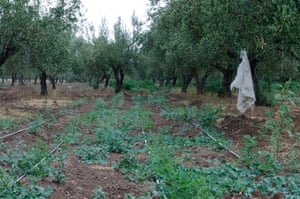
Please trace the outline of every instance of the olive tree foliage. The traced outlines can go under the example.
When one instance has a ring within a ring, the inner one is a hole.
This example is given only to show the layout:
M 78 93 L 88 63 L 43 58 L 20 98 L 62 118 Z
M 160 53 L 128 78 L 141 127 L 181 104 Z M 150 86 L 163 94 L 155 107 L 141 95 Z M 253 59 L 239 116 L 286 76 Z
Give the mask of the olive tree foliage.
M 74 37 L 72 41 L 72 55 L 73 53 L 72 65 L 68 72 L 67 73 L 67 80 L 71 82 L 73 81 L 84 82 L 90 81 L 91 77 L 90 78 L 90 74 L 94 74 L 87 69 L 94 64 L 94 46 L 83 38 L 84 37 Z
M 104 18 L 101 23 L 99 31 L 98 37 L 94 38 L 93 41 L 93 46 L 91 54 L 92 55 L 91 59 L 87 62 L 88 70 L 88 74 L 90 85 L 94 87 L 93 88 L 97 89 L 99 88 L 99 84 L 105 80 L 104 88 L 105 86 L 105 89 L 108 85 L 111 75 L 111 70 L 109 66 L 109 56 L 110 58 L 109 49 L 110 42 L 109 37 L 109 30 L 108 28 L 106 19 Z
M 300 25 L 299 18 L 299 1 L 295 0 L 275 0 L 269 1 L 263 0 L 254 2 L 250 0 L 232 1 L 208 0 L 150 0 L 152 7 L 150 11 L 151 27 L 145 45 L 153 57 L 153 61 L 165 65 L 161 68 L 166 74 L 168 70 L 173 74 L 184 76 L 184 82 L 194 76 L 197 82 L 205 82 L 205 78 L 213 72 L 218 71 L 223 77 L 223 82 L 219 94 L 231 96 L 230 85 L 234 77 L 239 62 L 239 51 L 242 49 L 247 49 L 255 85 L 255 89 L 259 104 L 261 97 L 260 89 L 258 83 L 260 79 L 283 79 L 288 77 L 292 74 L 297 74 L 299 67 L 299 29 Z M 202 78 L 197 75 L 197 73 L 202 74 Z M 287 69 L 290 73 L 284 73 Z M 156 57 L 155 52 L 159 52 Z
M 58 74 L 66 71 L 71 62 L 70 45 L 70 41 L 73 36 L 74 31 L 76 27 L 75 25 L 80 15 L 80 0 L 58 0 L 50 3 L 55 6 L 48 8 L 38 0 L 3 0 L 0 4 L 0 31 L 4 34 L 0 34 L 0 42 L 1 53 L 0 61 L 1 66 L 7 62 L 9 58 L 15 58 L 10 60 L 9 65 L 16 65 L 17 63 L 26 63 L 24 64 L 18 64 L 22 67 L 18 69 L 18 72 L 29 69 L 37 70 L 41 75 L 41 95 L 47 94 L 47 90 L 46 79 L 48 74 L 53 77 Z M 55 88 L 54 83 L 52 88 Z
M 56 6 L 50 9 L 50 12 L 40 17 L 34 25 L 36 31 L 34 36 L 31 40 L 30 44 L 31 54 L 31 59 L 32 67 L 36 68 L 40 71 L 41 75 L 41 94 L 43 95 L 47 94 L 47 88 L 46 79 L 48 73 L 52 78 L 53 88 L 55 88 L 54 84 L 53 79 L 58 73 L 66 72 L 68 68 L 70 68 L 72 62 L 71 45 L 72 31 L 76 28 L 75 24 L 78 20 L 80 9 L 80 1 L 76 0 L 58 0 Z
M 14 1 L 4 0 L 0 2 L 0 66 L 2 70 L 4 65 L 8 59 L 14 56 L 14 60 L 19 60 L 25 53 L 26 46 L 29 40 L 30 32 L 29 34 L 28 28 L 30 29 L 32 22 L 37 14 L 37 12 L 34 6 L 29 6 L 29 0 L 24 0 Z M 12 62 L 5 67 L 14 67 Z
M 129 33 L 123 25 L 120 17 L 116 23 L 115 22 L 114 29 L 114 41 L 110 43 L 109 47 L 108 45 L 109 53 L 108 60 L 108 64 L 111 69 L 116 82 L 115 87 L 115 92 L 117 93 L 121 91 L 123 85 L 123 81 L 126 73 L 129 73 L 132 68 L 133 60 L 133 55 L 131 38 Z
M 206 81 L 209 76 L 212 72 L 209 60 L 205 56 L 207 49 L 202 38 L 203 38 L 204 26 L 207 22 L 201 18 L 202 12 L 200 2 L 191 0 L 186 1 L 180 0 L 176 1 L 164 1 L 163 7 L 157 7 L 159 1 L 152 1 L 152 5 L 154 6 L 150 12 L 150 17 L 152 20 L 151 29 L 147 35 L 146 48 L 152 55 L 151 51 L 154 53 L 159 52 L 156 63 L 163 63 L 162 69 L 164 75 L 163 80 L 165 80 L 181 78 L 183 84 L 182 87 L 182 91 L 186 92 L 188 86 L 194 77 L 197 87 L 197 93 L 203 93 Z M 156 70 L 158 68 L 154 66 Z
M 107 86 L 110 78 L 113 77 L 115 81 L 115 92 L 117 93 L 122 90 L 123 82 L 125 75 L 129 75 L 132 71 L 136 62 L 134 54 L 135 50 L 135 43 L 133 43 L 133 38 L 122 22 L 120 17 L 114 26 L 114 35 L 112 39 L 109 38 L 108 31 L 106 24 L 103 22 L 100 28 L 100 32 L 98 37 L 94 39 L 93 44 L 93 57 L 90 61 L 88 65 L 88 73 L 90 77 L 94 88 L 98 88 L 100 82 L 106 79 L 105 86 Z

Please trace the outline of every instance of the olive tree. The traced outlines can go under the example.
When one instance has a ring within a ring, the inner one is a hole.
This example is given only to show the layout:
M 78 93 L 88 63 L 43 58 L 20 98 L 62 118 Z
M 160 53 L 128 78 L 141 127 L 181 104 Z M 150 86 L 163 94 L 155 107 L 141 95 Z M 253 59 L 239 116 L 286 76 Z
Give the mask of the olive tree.
M 132 68 L 133 59 L 133 55 L 131 39 L 130 35 L 124 26 L 122 24 L 121 19 L 120 17 L 116 23 L 115 22 L 114 29 L 114 40 L 108 44 L 108 64 L 112 71 L 116 82 L 115 88 L 115 92 L 117 93 L 121 91 L 125 74 L 129 72 Z
M 239 51 L 242 49 L 247 49 L 252 73 L 255 85 L 255 90 L 258 104 L 263 102 L 262 92 L 260 92 L 259 81 L 264 76 L 275 78 L 281 78 L 288 77 L 293 73 L 297 73 L 299 66 L 299 29 L 300 25 L 299 10 L 299 1 L 294 0 L 286 1 L 282 0 L 266 1 L 258 1 L 254 3 L 250 0 L 232 1 L 198 0 L 172 0 L 174 1 L 151 0 L 152 10 L 150 17 L 152 21 L 150 32 L 154 32 L 159 27 L 160 34 L 158 48 L 162 49 L 164 53 L 162 58 L 171 60 L 168 67 L 176 67 L 179 73 L 188 75 L 186 79 L 190 78 L 199 70 L 204 71 L 203 76 L 204 80 L 211 71 L 219 71 L 223 78 L 222 86 L 219 93 L 226 96 L 231 96 L 230 86 L 239 62 Z M 290 70 L 289 74 L 283 73 Z M 159 4 L 164 6 L 159 8 Z M 273 72 L 266 73 L 268 70 Z

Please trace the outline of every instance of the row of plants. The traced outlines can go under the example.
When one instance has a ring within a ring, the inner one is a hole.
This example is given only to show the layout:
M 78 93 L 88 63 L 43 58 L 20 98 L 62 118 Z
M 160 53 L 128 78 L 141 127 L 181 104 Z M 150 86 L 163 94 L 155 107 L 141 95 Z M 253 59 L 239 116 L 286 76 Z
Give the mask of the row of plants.
M 64 160 L 68 153 L 73 153 L 78 157 L 78 161 L 88 164 L 108 164 L 110 153 L 122 153 L 122 160 L 112 166 L 121 170 L 126 176 L 128 180 L 138 182 L 148 182 L 151 187 L 151 192 L 138 197 L 129 192 L 124 198 L 149 198 L 156 196 L 163 198 L 221 198 L 229 193 L 236 195 L 242 194 L 251 197 L 257 190 L 263 195 L 273 195 L 280 192 L 284 194 L 285 198 L 296 198 L 300 193 L 300 181 L 299 168 L 297 163 L 299 155 L 297 149 L 300 139 L 289 153 L 291 162 L 284 164 L 280 150 L 281 135 L 285 133 L 299 140 L 299 135 L 293 131 L 293 127 L 289 107 L 283 95 L 277 95 L 280 103 L 278 117 L 268 117 L 262 129 L 261 136 L 268 136 L 271 141 L 267 151 L 259 151 L 257 145 L 257 138 L 248 136 L 245 137 L 245 146 L 240 152 L 240 158 L 233 161 L 222 161 L 217 159 L 207 160 L 212 165 L 208 167 L 202 167 L 198 165 L 186 166 L 184 164 L 192 159 L 192 151 L 187 147 L 196 147 L 200 150 L 205 147 L 223 154 L 219 143 L 230 148 L 231 141 L 224 138 L 223 134 L 213 126 L 222 113 L 222 109 L 205 103 L 199 108 L 188 104 L 178 107 L 172 106 L 164 95 L 160 93 L 149 95 L 133 95 L 131 106 L 125 106 L 126 100 L 123 94 L 114 95 L 107 101 L 101 98 L 96 99 L 92 110 L 84 115 L 73 113 L 69 123 L 60 133 L 53 136 L 53 143 L 64 143 L 65 147 L 61 148 L 59 154 L 46 160 L 32 171 L 33 166 L 48 154 L 49 149 L 43 141 L 38 142 L 30 147 L 19 144 L 17 149 L 1 144 L 1 151 L 5 152 L 1 160 L 1 171 L 0 196 L 11 198 L 47 198 L 51 193 L 51 187 L 39 187 L 37 183 L 42 177 L 52 177 L 57 183 L 63 183 L 65 177 L 63 172 Z M 155 105 L 161 107 L 161 117 L 181 127 L 179 134 L 194 128 L 193 124 L 201 124 L 198 135 L 190 137 L 181 136 L 173 133 L 170 125 L 162 126 L 154 132 L 153 112 L 150 108 Z M 92 198 L 105 198 L 105 193 L 99 185 L 95 185 Z M 29 175 L 29 183 L 25 185 L 21 183 L 14 183 L 18 176 L 24 173 Z M 203 131 L 208 131 L 216 140 L 210 139 Z M 86 136 L 86 131 L 92 131 L 92 136 Z M 137 156 L 141 155 L 145 158 L 142 162 Z M 75 147 L 66 147 L 71 145 Z
M 35 141 L 31 144 L 27 144 L 21 139 L 18 134 L 11 133 L 13 139 L 5 140 L 1 140 L 0 147 L 1 154 L 0 159 L 0 197 L 9 199 L 38 198 L 46 198 L 50 196 L 53 190 L 50 186 L 41 186 L 39 182 L 43 178 L 51 178 L 53 182 L 60 183 L 64 182 L 65 176 L 63 172 L 64 164 L 64 160 L 67 155 L 63 149 L 57 147 L 59 146 L 57 142 L 50 143 L 46 140 L 41 140 L 39 135 L 42 131 L 42 125 L 50 127 L 51 125 L 55 124 L 56 119 L 67 114 L 71 114 L 66 110 L 61 110 L 57 116 L 53 115 L 49 107 L 46 106 L 41 108 L 41 110 L 25 118 L 18 118 L 10 117 L 1 119 L 1 129 L 5 130 L 5 135 L 10 134 L 9 132 L 30 133 L 32 137 L 36 137 Z M 60 152 L 59 154 L 52 155 L 56 150 L 51 152 L 55 145 Z M 79 104 L 71 104 L 68 108 L 76 106 Z M 19 131 L 21 127 L 25 131 Z M 23 128 L 25 123 L 27 128 Z
M 111 98 L 109 102 L 98 99 L 93 110 L 80 119 L 80 126 L 85 128 L 93 126 L 93 133 L 97 139 L 87 141 L 75 151 L 81 161 L 91 164 L 97 163 L 105 165 L 110 152 L 120 153 L 124 156 L 121 161 L 114 166 L 124 172 L 129 180 L 137 182 L 146 181 L 153 185 L 152 193 L 145 193 L 141 198 L 157 196 L 164 198 L 220 198 L 228 193 L 237 194 L 242 194 L 249 197 L 258 191 L 263 195 L 273 195 L 277 193 L 283 193 L 286 198 L 295 198 L 299 193 L 300 176 L 296 173 L 298 169 L 294 161 L 295 167 L 289 168 L 279 159 L 273 149 L 277 147 L 275 142 L 271 142 L 269 152 L 257 151 L 257 142 L 255 137 L 245 136 L 245 147 L 240 153 L 240 158 L 232 162 L 224 162 L 217 160 L 207 160 L 215 163 L 213 167 L 205 168 L 196 165 L 188 167 L 184 166 L 185 158 L 177 158 L 178 153 L 186 152 L 186 147 L 191 146 L 203 147 L 211 146 L 212 150 L 219 150 L 217 142 L 230 147 L 231 141 L 224 138 L 223 134 L 213 127 L 219 116 L 221 109 L 205 103 L 201 108 L 191 106 L 173 107 L 167 104 L 167 99 L 161 95 L 156 96 L 150 95 L 139 95 L 132 97 L 133 103 L 131 109 L 123 109 L 124 97 L 121 93 Z M 216 138 L 217 143 L 209 138 L 199 130 L 199 134 L 190 138 L 172 135 L 169 126 L 160 127 L 158 132 L 153 132 L 152 112 L 146 108 L 154 104 L 161 106 L 161 116 L 167 120 L 174 121 L 185 129 L 194 128 L 189 121 L 198 122 L 203 130 L 208 131 Z M 261 132 L 262 136 L 270 136 L 271 140 L 276 138 L 276 133 L 267 127 L 273 118 L 268 118 L 263 128 L 269 131 Z M 279 120 L 287 120 L 288 109 L 285 113 L 279 117 Z M 142 162 L 137 158 L 138 153 L 148 157 Z M 284 133 L 282 127 L 275 125 L 276 132 Z M 98 187 L 98 193 L 105 196 L 105 193 Z M 128 193 L 127 198 L 136 198 L 133 194 Z M 131 135 L 131 131 L 139 131 L 135 135 Z M 297 160 L 296 155 L 292 160 Z M 260 157 L 263 161 L 258 161 Z M 279 123 L 285 126 L 287 124 Z

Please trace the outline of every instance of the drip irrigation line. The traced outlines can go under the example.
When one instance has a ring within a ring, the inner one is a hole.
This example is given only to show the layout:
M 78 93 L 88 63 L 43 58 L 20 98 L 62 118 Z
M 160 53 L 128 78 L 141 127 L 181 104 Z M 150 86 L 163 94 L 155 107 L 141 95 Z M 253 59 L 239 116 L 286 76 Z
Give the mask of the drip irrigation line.
M 36 168 L 44 161 L 50 156 L 57 151 L 57 149 L 63 144 L 62 142 L 60 143 L 53 149 L 43 158 L 30 169 L 29 170 L 28 172 L 25 172 L 25 173 L 16 180 L 15 180 L 13 184 L 15 184 L 22 180 L 24 178 L 29 174 L 27 173 L 29 172 Z
M 237 158 L 240 158 L 240 155 L 237 153 L 233 151 L 226 146 L 220 142 L 214 137 L 206 130 L 202 128 L 202 126 L 198 123 L 193 122 L 191 121 L 186 118 L 184 120 L 192 125 L 199 130 L 201 130 L 201 132 L 205 132 L 203 133 L 207 136 L 221 147 Z M 170 113 L 166 108 L 162 108 L 167 112 Z
M 10 187 L 11 187 L 22 180 L 23 179 L 28 175 L 28 173 L 37 167 L 50 156 L 57 151 L 57 149 L 64 143 L 62 142 L 60 143 L 54 148 L 43 158 L 30 169 L 17 179 L 16 180 L 9 183 L 8 183 L 6 188 L 0 193 L 0 196 L 2 196 L 2 195 L 5 191 L 6 190 Z
M 240 158 L 240 155 L 237 153 L 233 151 L 226 146 L 220 142 L 208 132 L 206 131 L 208 130 L 203 130 L 200 124 L 196 124 L 190 121 L 189 121 L 191 124 L 195 126 L 195 127 L 203 132 L 211 139 L 224 149 L 237 158 Z
M 31 129 L 42 125 L 52 120 L 53 119 L 48 119 L 50 120 L 47 120 L 36 125 L 25 128 L 12 133 L 8 134 L 4 136 L 0 137 L 0 140 L 10 137 L 19 133 L 24 132 Z

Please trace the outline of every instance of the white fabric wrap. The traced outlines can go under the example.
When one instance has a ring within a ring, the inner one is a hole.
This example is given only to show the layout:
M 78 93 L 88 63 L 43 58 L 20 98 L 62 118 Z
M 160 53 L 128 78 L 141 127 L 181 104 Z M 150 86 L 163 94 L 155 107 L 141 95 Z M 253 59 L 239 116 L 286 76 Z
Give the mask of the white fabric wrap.
M 255 100 L 256 100 L 253 86 L 253 82 L 251 72 L 250 66 L 246 51 L 242 49 L 240 56 L 242 59 L 241 63 L 239 65 L 236 76 L 230 87 L 232 91 L 234 87 L 239 89 L 237 104 L 237 108 L 242 114 L 255 104 Z

